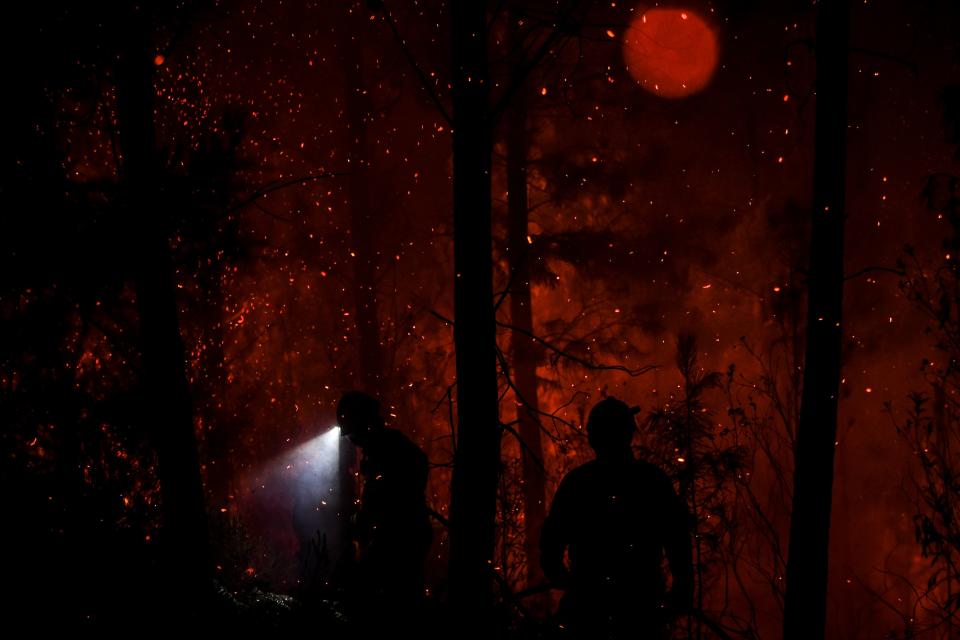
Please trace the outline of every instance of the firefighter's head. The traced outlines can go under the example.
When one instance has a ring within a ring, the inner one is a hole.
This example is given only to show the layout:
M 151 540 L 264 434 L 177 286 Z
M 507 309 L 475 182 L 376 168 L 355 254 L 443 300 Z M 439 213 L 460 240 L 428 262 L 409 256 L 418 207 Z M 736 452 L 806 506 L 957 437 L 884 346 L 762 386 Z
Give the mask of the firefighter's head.
M 342 396 L 337 407 L 337 422 L 340 429 L 341 436 L 346 437 L 357 446 L 363 447 L 369 440 L 370 434 L 384 427 L 384 422 L 380 412 L 380 406 L 378 401 L 368 394 L 358 391 L 349 391 Z
M 631 445 L 636 426 L 635 415 L 640 411 L 640 407 L 631 407 L 622 401 L 613 397 L 607 397 L 595 405 L 590 412 L 587 424 L 588 439 L 598 458 L 620 458 L 631 455 Z

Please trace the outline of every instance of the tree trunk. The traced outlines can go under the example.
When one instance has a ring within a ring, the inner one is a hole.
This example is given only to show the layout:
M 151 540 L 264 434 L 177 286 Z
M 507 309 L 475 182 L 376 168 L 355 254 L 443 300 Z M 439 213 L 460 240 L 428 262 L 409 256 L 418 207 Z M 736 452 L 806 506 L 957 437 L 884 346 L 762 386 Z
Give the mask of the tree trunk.
M 158 205 L 162 193 L 156 176 L 161 169 L 157 155 L 153 118 L 153 62 L 144 15 L 134 15 L 116 71 L 117 113 L 119 123 L 123 189 L 134 230 L 135 289 L 140 326 L 142 381 L 144 392 L 144 419 L 156 447 L 167 558 L 166 568 L 181 590 L 183 602 L 188 602 L 202 591 L 209 568 L 209 547 L 205 505 L 186 369 L 185 351 L 180 333 L 173 266 L 165 211 Z
M 793 508 L 791 518 L 783 635 L 786 640 L 816 640 L 825 637 L 830 526 L 839 385 L 841 369 L 844 205 L 846 164 L 848 0 L 822 0 L 818 6 L 816 41 L 816 124 L 806 351 L 795 469 Z
M 527 582 L 530 587 L 542 580 L 539 558 L 539 538 L 545 515 L 545 481 L 536 371 L 540 350 L 528 336 L 533 334 L 533 316 L 530 280 L 528 225 L 527 157 L 529 145 L 527 131 L 527 105 L 525 88 L 521 88 L 516 95 L 507 116 L 506 146 L 507 157 L 508 213 L 508 264 L 511 278 L 510 293 L 510 322 L 519 329 L 511 337 L 513 381 L 517 392 L 518 431 L 523 444 L 524 549 L 527 561 Z M 512 74 L 511 85 L 522 82 L 525 63 L 522 44 L 517 33 L 519 17 L 512 14 L 509 20 L 510 48 L 516 53 L 511 63 Z
M 489 77 L 487 48 L 486 1 L 450 2 L 452 54 L 453 152 L 454 296 L 458 435 L 451 489 L 450 546 L 450 598 L 455 611 L 473 624 L 489 623 L 488 611 L 492 603 L 491 567 L 495 538 L 496 497 L 500 462 L 500 438 L 496 342 L 492 282 L 491 175 L 492 140 L 489 107 Z

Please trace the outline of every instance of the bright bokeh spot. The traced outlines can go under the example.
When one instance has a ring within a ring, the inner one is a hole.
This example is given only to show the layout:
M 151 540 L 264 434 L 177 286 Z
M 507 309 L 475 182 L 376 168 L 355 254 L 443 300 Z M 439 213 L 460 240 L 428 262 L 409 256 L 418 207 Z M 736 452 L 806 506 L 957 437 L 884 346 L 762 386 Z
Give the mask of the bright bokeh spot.
M 646 90 L 662 97 L 679 98 L 691 95 L 701 90 L 709 83 L 718 61 L 718 46 L 715 32 L 705 20 L 691 10 L 678 8 L 653 8 L 634 19 L 624 36 L 623 49 L 626 66 L 632 77 Z

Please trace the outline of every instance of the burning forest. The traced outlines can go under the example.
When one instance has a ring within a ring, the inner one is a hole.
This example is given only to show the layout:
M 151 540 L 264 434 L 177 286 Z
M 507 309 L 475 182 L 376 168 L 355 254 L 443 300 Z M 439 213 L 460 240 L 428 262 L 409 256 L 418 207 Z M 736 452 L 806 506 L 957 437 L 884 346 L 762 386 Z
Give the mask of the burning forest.
M 1 171 L 0 396 L 7 627 L 37 631 L 86 629 L 128 635 L 191 630 L 229 635 L 305 632 L 348 639 L 402 632 L 428 637 L 757 639 L 960 638 L 960 7 L 951 2 L 813 0 L 656 2 L 565 0 L 162 0 L 150 3 L 21 3 L 9 8 L 2 41 L 8 74 Z

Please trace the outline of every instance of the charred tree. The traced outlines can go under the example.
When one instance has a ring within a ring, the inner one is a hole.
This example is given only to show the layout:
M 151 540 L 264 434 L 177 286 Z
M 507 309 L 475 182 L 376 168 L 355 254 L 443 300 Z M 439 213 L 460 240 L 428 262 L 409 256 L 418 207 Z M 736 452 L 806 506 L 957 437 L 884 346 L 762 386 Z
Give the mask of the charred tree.
M 497 352 L 492 279 L 491 177 L 492 138 L 489 104 L 489 79 L 486 2 L 450 2 L 452 55 L 453 157 L 454 292 L 457 399 L 457 444 L 451 489 L 450 546 L 450 598 L 455 611 L 480 624 L 492 603 L 492 562 L 495 539 L 496 502 L 500 461 L 500 436 L 497 367 Z
M 802 395 L 797 441 L 793 505 L 791 518 L 784 611 L 784 640 L 814 640 L 825 635 L 831 510 L 841 362 L 844 241 L 847 105 L 848 6 L 846 0 L 825 0 L 818 4 L 816 26 L 816 119 L 807 323 Z
M 537 584 L 542 578 L 539 559 L 539 538 L 545 515 L 545 480 L 538 394 L 537 368 L 540 348 L 529 336 L 534 334 L 530 276 L 530 256 L 528 236 L 528 195 L 527 174 L 528 138 L 526 88 L 521 86 L 514 97 L 506 117 L 506 135 L 508 206 L 508 236 L 507 255 L 510 278 L 510 319 L 518 331 L 513 332 L 511 343 L 512 367 L 517 398 L 518 432 L 523 443 L 522 452 L 524 535 L 524 547 L 527 564 L 527 585 Z M 511 85 L 522 85 L 525 65 L 524 46 L 517 32 L 520 18 L 512 11 L 509 18 L 510 47 L 515 52 L 511 64 Z
M 173 262 L 169 242 L 168 217 L 161 208 L 163 192 L 159 176 L 162 168 L 157 151 L 153 118 L 153 65 L 147 17 L 136 11 L 130 21 L 116 68 L 117 115 L 120 133 L 122 191 L 132 228 L 135 290 L 139 320 L 143 397 L 143 418 L 156 448 L 169 575 L 183 592 L 194 598 L 201 593 L 208 574 L 209 549 L 205 502 L 193 422 L 193 413 L 186 372 L 185 352 L 179 325 Z

